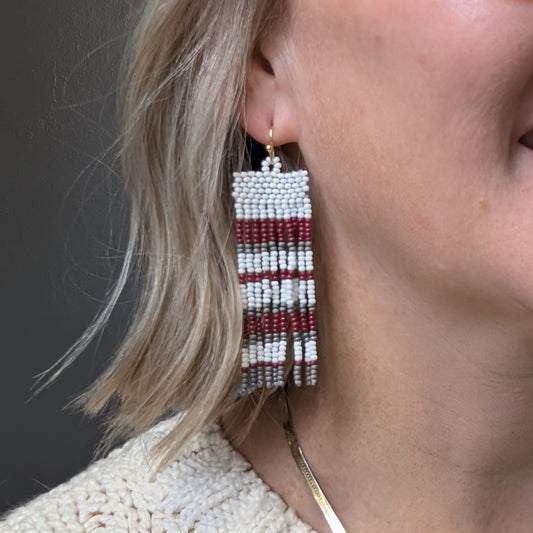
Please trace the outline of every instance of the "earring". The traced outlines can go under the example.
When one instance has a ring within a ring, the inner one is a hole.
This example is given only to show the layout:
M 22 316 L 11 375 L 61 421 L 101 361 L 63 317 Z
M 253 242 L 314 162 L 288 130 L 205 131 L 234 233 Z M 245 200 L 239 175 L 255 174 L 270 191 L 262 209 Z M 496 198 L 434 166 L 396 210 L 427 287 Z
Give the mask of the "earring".
M 233 174 L 233 194 L 234 198 L 239 280 L 243 305 L 242 376 L 240 395 L 245 395 L 264 386 L 268 388 L 284 386 L 288 338 L 292 333 L 294 363 L 293 379 L 296 386 L 315 385 L 317 377 L 317 332 L 315 316 L 316 303 L 311 236 L 311 209 L 307 171 L 282 172 L 280 158 L 274 155 L 273 129 L 269 129 L 270 141 L 265 148 L 268 155 L 262 162 L 260 171 L 237 172 Z

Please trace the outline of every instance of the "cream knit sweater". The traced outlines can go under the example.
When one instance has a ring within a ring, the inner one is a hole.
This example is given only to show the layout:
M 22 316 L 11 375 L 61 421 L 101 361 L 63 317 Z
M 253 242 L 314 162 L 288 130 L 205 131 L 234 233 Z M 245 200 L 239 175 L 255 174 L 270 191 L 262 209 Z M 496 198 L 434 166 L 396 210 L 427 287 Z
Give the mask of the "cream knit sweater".
M 237 532 L 283 532 L 300 533 L 312 531 L 296 515 L 257 475 L 243 457 L 234 450 L 217 425 L 213 424 L 200 434 L 165 468 L 154 476 L 156 464 L 148 452 L 176 423 L 176 418 L 159 424 L 149 431 L 92 465 L 74 478 L 7 515 L 0 523 L 0 533 L 59 532 L 126 532 L 149 533 L 194 532 L 198 533 Z

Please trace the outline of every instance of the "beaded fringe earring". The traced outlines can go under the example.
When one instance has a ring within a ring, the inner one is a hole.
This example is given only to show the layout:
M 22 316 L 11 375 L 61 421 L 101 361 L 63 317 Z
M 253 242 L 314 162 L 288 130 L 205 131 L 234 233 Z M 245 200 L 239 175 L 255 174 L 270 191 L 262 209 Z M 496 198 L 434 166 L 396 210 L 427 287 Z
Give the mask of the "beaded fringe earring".
M 270 144 L 265 147 L 269 155 L 262 162 L 261 171 L 234 172 L 233 193 L 235 207 L 239 281 L 241 290 L 244 312 L 243 323 L 241 396 L 264 386 L 268 388 L 284 386 L 288 336 L 292 332 L 294 361 L 293 376 L 295 385 L 315 385 L 317 377 L 317 333 L 315 317 L 316 304 L 311 239 L 311 205 L 308 193 L 308 174 L 306 170 L 282 173 L 280 160 L 274 153 L 272 129 L 270 132 Z

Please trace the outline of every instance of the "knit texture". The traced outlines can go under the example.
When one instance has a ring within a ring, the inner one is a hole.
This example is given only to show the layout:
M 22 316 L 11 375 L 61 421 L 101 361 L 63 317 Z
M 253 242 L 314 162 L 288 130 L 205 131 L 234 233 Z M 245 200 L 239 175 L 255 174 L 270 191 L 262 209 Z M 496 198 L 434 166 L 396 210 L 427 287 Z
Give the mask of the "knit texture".
M 183 449 L 173 462 L 156 474 L 156 459 L 149 452 L 177 423 L 176 418 L 159 424 L 144 434 L 130 441 L 67 482 L 8 514 L 0 523 L 0 533 L 59 532 L 131 532 L 146 533 L 195 532 L 199 533 L 238 532 L 279 532 L 302 533 L 312 531 L 259 477 L 247 462 L 224 437 L 219 426 L 212 424 Z

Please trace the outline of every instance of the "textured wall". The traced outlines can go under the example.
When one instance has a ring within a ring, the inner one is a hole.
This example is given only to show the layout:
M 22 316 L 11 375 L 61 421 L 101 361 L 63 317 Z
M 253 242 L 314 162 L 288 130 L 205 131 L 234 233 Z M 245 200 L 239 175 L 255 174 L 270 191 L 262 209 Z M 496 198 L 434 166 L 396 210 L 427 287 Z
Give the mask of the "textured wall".
M 0 86 L 1 159 L 0 174 L 0 251 L 2 367 L 0 374 L 0 511 L 67 478 L 87 464 L 99 435 L 96 424 L 61 409 L 95 377 L 115 347 L 127 314 L 127 302 L 121 305 L 105 335 L 51 387 L 29 403 L 33 377 L 51 365 L 88 325 L 116 271 L 120 253 L 124 214 L 113 144 L 115 139 L 115 100 L 118 61 L 127 30 L 141 1 L 111 0 L 5 0 L 0 3 L 0 55 L 2 79 Z

